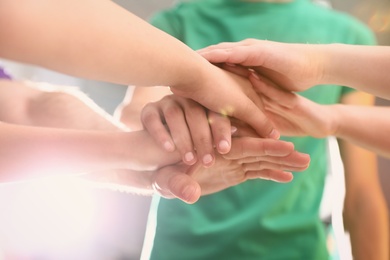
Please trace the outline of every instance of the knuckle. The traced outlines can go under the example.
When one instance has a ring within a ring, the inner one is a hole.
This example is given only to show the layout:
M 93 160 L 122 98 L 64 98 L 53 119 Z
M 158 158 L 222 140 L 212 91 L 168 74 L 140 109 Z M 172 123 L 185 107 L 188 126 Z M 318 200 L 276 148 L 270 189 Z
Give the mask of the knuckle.
M 166 118 L 167 119 L 174 119 L 182 115 L 182 109 L 179 107 L 175 105 L 169 105 L 164 111 L 164 115 Z
M 159 117 L 156 112 L 155 112 L 148 110 L 141 114 L 141 121 L 145 124 L 152 121 L 158 119 L 156 118 L 160 118 Z

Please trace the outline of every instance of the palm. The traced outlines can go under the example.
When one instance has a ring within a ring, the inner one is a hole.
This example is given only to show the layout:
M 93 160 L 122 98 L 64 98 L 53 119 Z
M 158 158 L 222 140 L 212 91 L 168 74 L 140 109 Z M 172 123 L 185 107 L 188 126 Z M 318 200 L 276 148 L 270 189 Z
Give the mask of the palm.
M 217 153 L 215 163 L 211 168 L 198 167 L 194 168 L 194 171 L 190 173 L 193 178 L 200 184 L 203 195 L 211 194 L 223 190 L 241 183 L 247 180 L 243 164 L 239 164 L 237 160 L 229 160 L 225 159 Z

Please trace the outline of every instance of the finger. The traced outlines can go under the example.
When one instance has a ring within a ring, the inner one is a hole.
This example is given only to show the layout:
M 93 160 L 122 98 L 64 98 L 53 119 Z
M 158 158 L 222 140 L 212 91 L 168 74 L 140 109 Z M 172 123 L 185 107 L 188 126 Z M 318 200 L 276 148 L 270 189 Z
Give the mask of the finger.
M 220 154 L 225 154 L 229 152 L 231 148 L 231 141 L 232 129 L 231 124 L 229 118 L 220 114 L 210 111 L 208 112 L 208 117 L 210 126 L 212 133 L 215 146 L 217 150 Z
M 279 140 L 258 138 L 248 137 L 241 137 L 237 138 L 232 138 L 232 148 L 229 153 L 224 155 L 224 158 L 229 159 L 239 159 L 247 157 L 270 155 L 275 156 L 286 156 L 292 153 L 294 149 L 294 145 L 290 142 L 287 142 Z
M 203 106 L 192 100 L 188 99 L 181 100 L 182 101 L 185 112 L 186 121 L 190 132 L 193 143 L 195 147 L 198 158 L 203 164 L 204 166 L 209 167 L 213 165 L 215 160 L 213 140 L 211 131 L 206 111 Z
M 273 122 L 277 125 L 282 122 L 285 120 L 289 122 L 300 122 L 300 115 L 302 118 L 302 113 L 300 113 L 299 108 L 288 108 L 277 103 L 271 100 L 266 97 L 263 97 L 262 100 L 263 100 L 264 108 L 267 113 L 271 113 L 277 115 L 277 117 L 273 116 Z
M 166 102 L 162 108 L 162 112 L 164 116 L 174 143 L 180 153 L 182 157 L 183 162 L 189 165 L 194 164 L 197 160 L 194 148 L 193 146 L 191 134 L 185 118 L 185 114 L 182 108 L 178 102 Z M 171 97 L 165 97 L 166 99 Z
M 243 164 L 244 171 L 256 171 L 268 169 L 274 170 L 293 171 L 297 172 L 299 171 L 303 171 L 307 169 L 307 165 L 301 166 L 294 166 L 275 163 L 264 161 L 258 161 L 260 162 L 247 163 Z
M 252 137 L 259 138 L 259 136 L 252 127 L 245 123 L 241 121 L 234 118 L 230 118 L 231 123 L 235 128 L 236 129 L 233 135 L 231 136 L 236 137 Z
M 148 103 L 144 108 L 141 113 L 141 121 L 144 127 L 149 133 L 155 141 L 161 145 L 161 147 L 167 151 L 171 152 L 175 150 L 175 146 L 173 141 L 162 120 L 159 110 L 154 103 Z
M 277 182 L 285 183 L 290 182 L 293 180 L 293 175 L 291 172 L 287 172 L 280 170 L 262 170 L 260 171 L 250 171 L 246 172 L 246 175 L 248 179 L 260 179 L 271 180 Z
M 242 81 L 241 86 L 242 84 L 242 88 L 247 97 L 249 97 L 255 105 L 263 111 L 264 109 L 263 103 L 260 97 L 254 89 L 252 84 L 248 84 L 245 77 L 245 81 Z M 244 78 L 242 77 L 237 77 L 236 80 L 241 80 Z M 252 73 L 251 71 L 250 75 Z
M 220 71 L 220 76 L 227 80 L 225 84 L 218 85 L 217 89 L 210 88 L 207 90 L 209 94 L 204 91 L 205 90 L 192 92 L 191 96 L 188 96 L 188 93 L 179 89 L 171 89 L 177 95 L 178 95 L 193 99 L 211 110 L 224 115 L 236 118 L 248 124 L 262 137 L 268 137 L 278 139 L 280 135 L 278 131 L 274 127 L 271 121 L 266 116 L 263 111 L 256 106 L 256 105 L 246 93 L 249 88 L 251 92 L 250 96 L 258 98 L 251 85 L 249 85 L 244 91 L 240 86 L 241 82 L 243 85 L 246 81 L 241 77 L 235 75 L 231 73 Z M 228 87 L 232 87 L 232 91 L 226 91 Z M 228 85 L 230 80 L 232 86 Z
M 259 45 L 257 43 L 260 41 L 251 39 L 248 39 L 241 42 L 235 43 L 226 43 L 214 46 L 211 46 L 201 50 L 198 50 L 198 52 L 201 56 L 207 60 L 212 63 L 225 63 L 240 64 L 244 66 L 261 66 L 264 62 L 266 57 L 261 50 Z
M 228 47 L 222 49 L 220 48 L 211 49 L 199 51 L 198 52 L 201 56 L 207 60 L 212 63 L 227 63 L 236 64 L 247 65 L 247 61 L 250 56 L 249 57 L 250 54 L 245 46 L 231 46 L 230 48 Z M 253 65 L 255 64 L 251 64 L 249 65 Z
M 221 68 L 233 73 L 240 76 L 247 78 L 250 76 L 252 72 L 248 68 L 240 66 L 240 65 L 229 63 L 223 63 L 221 66 Z
M 232 106 L 238 108 L 226 114 L 232 117 L 239 119 L 247 123 L 262 137 L 267 137 L 271 138 L 278 139 L 280 136 L 279 132 L 275 129 L 271 122 L 256 104 L 249 99 L 246 101 L 237 103 Z
M 231 92 L 229 90 L 221 94 L 225 97 L 218 103 L 219 99 L 209 98 L 208 102 L 212 103 L 213 106 L 220 106 L 222 109 L 214 111 L 224 115 L 236 118 L 250 125 L 256 132 L 256 133 L 262 137 L 268 137 L 278 139 L 279 137 L 279 133 L 273 126 L 271 122 L 262 110 L 263 106 L 262 102 L 250 83 L 242 77 L 231 74 L 229 76 L 234 78 L 235 83 L 241 86 L 239 91 L 235 90 Z M 227 103 L 223 100 L 228 100 L 232 103 Z
M 310 162 L 310 156 L 307 154 L 301 153 L 297 151 L 292 152 L 286 156 L 262 156 L 254 157 L 260 161 L 258 162 L 267 162 L 281 165 L 294 167 L 302 169 L 304 168 L 305 169 L 309 166 Z M 250 163 L 250 161 L 244 161 L 248 159 L 241 159 L 237 161 L 239 162 L 237 163 Z
M 177 198 L 189 204 L 195 203 L 200 197 L 201 193 L 201 189 L 199 185 L 193 178 L 186 174 L 186 172 L 190 166 L 176 165 L 174 166 L 168 166 L 161 169 L 156 173 L 153 183 L 153 187 L 156 192 L 165 198 Z
M 256 73 L 250 73 L 252 74 L 248 77 L 253 86 L 256 91 L 256 92 L 260 93 L 275 102 L 282 106 L 289 108 L 293 108 L 296 104 L 297 102 L 297 98 L 296 94 L 286 91 L 279 89 L 279 87 L 275 84 L 269 80 L 264 77 L 260 76 Z
M 238 41 L 240 42 L 222 42 L 214 45 L 210 45 L 204 48 L 200 49 L 197 50 L 198 53 L 206 52 L 214 50 L 227 49 L 229 49 L 235 46 L 243 45 L 243 41 Z
M 282 117 L 282 118 L 289 117 L 290 117 L 290 114 L 294 114 L 295 113 L 291 113 L 292 109 L 275 102 L 267 97 L 262 97 L 263 102 L 265 111 L 268 111 L 272 112 Z

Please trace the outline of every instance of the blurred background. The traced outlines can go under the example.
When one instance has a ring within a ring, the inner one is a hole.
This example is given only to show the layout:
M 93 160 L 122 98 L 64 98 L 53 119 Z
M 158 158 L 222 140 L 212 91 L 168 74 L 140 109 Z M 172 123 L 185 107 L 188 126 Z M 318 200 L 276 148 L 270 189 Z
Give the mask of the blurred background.
M 0 185 L 0 259 L 10 259 L 2 254 L 2 250 L 17 253 L 13 259 L 120 259 L 126 260 L 139 259 L 142 246 L 146 221 L 149 208 L 150 198 L 118 192 L 103 190 L 99 190 L 84 186 L 70 178 L 61 180 L 61 185 L 55 188 L 52 182 L 25 183 L 16 185 Z M 0 60 L 0 64 L 6 66 L 15 78 L 47 82 L 58 84 L 77 86 L 108 112 L 112 113 L 125 94 L 126 87 L 102 82 L 90 81 L 71 77 L 39 68 Z M 350 13 L 371 27 L 375 32 L 380 45 L 390 45 L 390 0 L 335 0 L 317 2 L 330 5 L 335 9 Z M 171 5 L 174 1 L 170 0 L 116 0 L 116 2 L 146 20 L 154 12 Z M 380 162 L 380 177 L 389 205 L 390 201 L 390 161 L 381 157 Z M 388 101 L 377 99 L 377 105 L 390 105 Z

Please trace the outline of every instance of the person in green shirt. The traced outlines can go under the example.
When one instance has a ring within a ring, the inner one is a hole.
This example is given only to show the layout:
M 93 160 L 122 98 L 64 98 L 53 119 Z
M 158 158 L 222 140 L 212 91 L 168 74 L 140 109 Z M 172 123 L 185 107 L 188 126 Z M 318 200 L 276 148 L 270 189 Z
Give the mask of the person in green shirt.
M 152 206 L 142 259 L 300 259 L 330 259 L 326 244 L 326 232 L 318 214 L 328 169 L 327 140 L 322 138 L 302 137 L 281 137 L 293 143 L 298 151 L 311 154 L 311 165 L 305 172 L 294 176 L 294 181 L 283 185 L 262 180 L 249 181 L 212 195 L 204 196 L 195 205 L 187 205 L 177 200 L 168 200 L 155 197 Z M 253 38 L 284 42 L 311 43 L 342 43 L 368 45 L 376 44 L 372 32 L 358 21 L 347 15 L 323 8 L 312 3 L 308 0 L 278 1 L 205 0 L 180 2 L 170 9 L 157 14 L 150 20 L 153 25 L 174 36 L 195 50 L 224 41 L 234 42 L 249 38 Z M 344 211 L 345 226 L 351 236 L 353 256 L 357 259 L 388 259 L 387 212 L 377 177 L 376 155 L 341 140 L 340 144 L 346 175 L 346 195 Z M 332 104 L 339 103 L 350 104 L 373 105 L 374 97 L 340 86 L 317 86 L 300 94 L 309 99 L 322 104 Z M 133 100 L 144 99 L 147 88 L 137 88 L 134 93 Z

